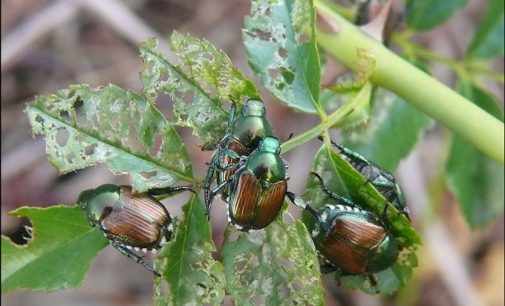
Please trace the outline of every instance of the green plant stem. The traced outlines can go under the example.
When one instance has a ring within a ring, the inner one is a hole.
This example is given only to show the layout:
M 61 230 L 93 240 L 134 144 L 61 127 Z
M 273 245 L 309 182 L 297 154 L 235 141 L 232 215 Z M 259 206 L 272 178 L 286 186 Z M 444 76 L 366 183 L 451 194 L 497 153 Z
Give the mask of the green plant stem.
M 360 51 L 374 52 L 375 60 L 375 66 L 370 78 L 372 82 L 390 90 L 417 108 L 441 123 L 463 138 L 468 141 L 485 154 L 504 164 L 504 127 L 503 123 L 484 111 L 468 100 L 406 61 L 363 32 L 358 28 L 331 10 L 319 1 L 317 7 L 319 17 L 337 26 L 337 31 L 324 31 L 316 29 L 317 42 L 322 48 L 335 57 L 352 70 L 358 70 L 359 56 Z
M 399 46 L 411 57 L 415 59 L 420 58 L 441 63 L 445 65 L 456 73 L 460 77 L 474 84 L 478 84 L 470 76 L 477 74 L 493 80 L 500 83 L 504 84 L 504 77 L 503 73 L 498 72 L 490 68 L 487 61 L 483 60 L 470 59 L 458 60 L 454 60 L 443 56 L 421 46 L 414 44 L 409 40 L 412 34 L 409 30 L 403 32 L 393 36 L 392 41 Z
M 324 113 L 320 114 L 321 123 L 306 131 L 292 138 L 281 145 L 281 152 L 285 153 L 298 146 L 320 135 L 328 130 L 328 129 L 337 124 L 347 116 L 352 113 L 354 109 L 358 103 L 357 102 L 362 98 L 362 94 L 368 91 L 366 87 L 373 86 L 368 82 L 363 88 L 358 95 L 357 95 L 351 100 L 347 102 L 340 107 L 334 112 L 327 117 Z

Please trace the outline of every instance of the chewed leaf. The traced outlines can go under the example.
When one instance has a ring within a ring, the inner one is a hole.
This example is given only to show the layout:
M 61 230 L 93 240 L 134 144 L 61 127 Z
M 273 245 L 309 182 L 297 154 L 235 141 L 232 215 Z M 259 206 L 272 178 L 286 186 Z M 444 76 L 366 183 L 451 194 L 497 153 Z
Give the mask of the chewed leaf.
M 319 103 L 320 65 L 314 35 L 314 10 L 312 1 L 284 0 L 273 1 L 260 0 L 252 1 L 250 15 L 245 18 L 245 27 L 243 31 L 243 38 L 251 67 L 259 76 L 262 83 L 279 99 L 288 106 L 304 112 L 315 113 Z
M 160 54 L 156 47 L 157 41 L 152 39 L 140 45 L 140 50 L 144 63 L 144 69 L 141 73 L 141 77 L 144 87 L 144 93 L 152 99 L 156 98 L 160 92 L 171 98 L 174 104 L 173 109 L 178 125 L 190 127 L 197 136 L 206 144 L 215 144 L 220 140 L 226 130 L 227 114 L 222 106 L 223 102 L 233 100 L 240 104 L 243 98 L 258 98 L 259 95 L 253 83 L 242 74 L 232 63 L 225 53 L 217 49 L 207 41 L 173 32 L 171 39 L 172 48 L 180 60 L 180 64 L 176 65 L 170 62 Z
M 222 51 L 216 49 L 212 44 L 205 40 L 201 40 L 195 37 L 174 32 L 171 36 L 171 45 L 173 50 L 177 55 L 181 63 L 179 67 L 182 71 L 209 93 L 214 93 L 218 100 L 222 101 L 232 99 L 239 100 L 242 96 L 251 97 L 258 97 L 258 93 L 254 84 L 241 73 L 234 65 L 227 55 Z
M 225 292 L 226 282 L 222 264 L 212 258 L 212 254 L 216 249 L 212 240 L 210 225 L 204 213 L 204 208 L 198 197 L 193 196 L 189 202 L 183 207 L 184 219 L 176 228 L 176 233 L 174 241 L 161 250 L 157 263 L 162 264 L 163 278 L 155 286 L 155 297 L 158 305 L 184 305 L 193 304 L 195 300 L 204 305 L 221 305 Z M 164 293 L 160 282 L 167 280 L 169 287 L 169 294 Z M 162 263 L 159 258 L 163 258 Z
M 29 244 L 24 246 L 16 245 L 6 237 L 2 236 L 1 245 L 2 251 L 1 256 L 1 282 L 2 292 L 18 289 L 26 289 L 38 291 L 51 291 L 59 289 L 77 287 L 83 280 L 91 261 L 98 252 L 108 244 L 108 240 L 103 237 L 98 230 L 90 226 L 79 206 L 70 207 L 61 205 L 44 208 L 22 207 L 10 213 L 12 215 L 29 218 L 33 226 L 32 235 Z
M 26 108 L 34 134 L 40 134 L 45 137 L 47 153 L 51 162 L 60 172 L 65 173 L 104 162 L 116 174 L 129 173 L 132 178 L 132 185 L 141 192 L 154 187 L 163 187 L 171 185 L 180 179 L 191 181 L 192 177 L 188 155 L 179 136 L 174 128 L 154 106 L 137 93 L 123 90 L 117 86 L 111 85 L 95 90 L 86 85 L 74 85 L 51 96 L 40 96 Z
M 324 305 L 324 289 L 321 281 L 318 262 L 313 243 L 304 225 L 298 220 L 289 225 L 280 218 L 276 220 L 265 229 L 239 234 L 237 239 L 232 241 L 228 235 L 222 252 L 228 286 L 228 292 L 240 305 L 254 305 L 252 301 L 264 305 Z M 249 300 L 249 304 L 243 303 Z

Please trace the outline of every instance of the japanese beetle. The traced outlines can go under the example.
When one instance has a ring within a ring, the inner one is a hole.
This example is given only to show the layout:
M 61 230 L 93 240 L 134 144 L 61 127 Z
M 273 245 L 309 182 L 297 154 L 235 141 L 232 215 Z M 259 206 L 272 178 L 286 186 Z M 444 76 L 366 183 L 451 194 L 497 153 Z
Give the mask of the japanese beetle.
M 235 104 L 232 100 L 232 105 L 229 112 L 228 128 L 227 132 L 220 142 L 209 164 L 204 186 L 205 200 L 207 214 L 209 214 L 212 203 L 210 185 L 216 171 L 217 171 L 216 180 L 217 186 L 224 182 L 235 173 L 237 164 L 241 156 L 247 156 L 258 147 L 259 143 L 267 136 L 272 134 L 272 129 L 270 124 L 266 118 L 266 111 L 262 101 L 255 99 L 249 99 L 243 107 L 241 111 L 241 115 L 235 118 Z M 226 201 L 229 194 L 228 188 L 223 188 L 221 192 L 221 197 Z M 211 148 L 204 148 L 205 151 Z
M 216 187 L 210 194 L 209 200 L 212 201 L 214 195 L 221 192 L 224 188 L 229 188 L 228 211 L 229 222 L 235 225 L 237 229 L 244 231 L 252 229 L 261 229 L 269 225 L 277 216 L 284 202 L 284 198 L 287 190 L 286 163 L 280 156 L 280 145 L 276 137 L 271 136 L 267 136 L 260 143 L 257 149 L 250 154 L 246 159 L 242 159 L 236 164 L 237 170 L 229 179 L 216 186 Z
M 287 196 L 294 204 L 303 208 L 314 217 L 315 224 L 311 233 L 315 246 L 325 262 L 321 267 L 322 273 L 328 273 L 336 270 L 342 275 L 351 275 L 368 274 L 373 286 L 376 282 L 371 273 L 380 272 L 392 266 L 397 260 L 400 249 L 394 237 L 388 230 L 388 224 L 371 212 L 364 210 L 350 200 L 330 192 L 321 181 L 322 190 L 330 195 L 331 203 L 316 211 L 304 202 L 302 198 L 288 191 Z
M 367 182 L 371 183 L 377 190 L 380 193 L 402 214 L 410 221 L 409 210 L 406 204 L 406 200 L 403 192 L 400 186 L 396 181 L 393 175 L 388 171 L 357 153 L 341 145 L 336 143 L 332 139 L 331 142 L 349 162 L 349 163 L 367 179 Z
M 172 219 L 166 208 L 152 195 L 166 194 L 184 190 L 192 190 L 188 187 L 184 186 L 152 189 L 149 193 L 132 193 L 132 186 L 120 186 L 109 184 L 104 184 L 94 189 L 84 190 L 79 196 L 77 202 L 84 212 L 91 225 L 98 228 L 109 241 L 111 245 L 121 253 L 147 268 L 158 276 L 160 275 L 138 255 L 132 251 L 132 247 L 137 251 L 144 251 L 158 249 L 172 237 L 173 229 Z

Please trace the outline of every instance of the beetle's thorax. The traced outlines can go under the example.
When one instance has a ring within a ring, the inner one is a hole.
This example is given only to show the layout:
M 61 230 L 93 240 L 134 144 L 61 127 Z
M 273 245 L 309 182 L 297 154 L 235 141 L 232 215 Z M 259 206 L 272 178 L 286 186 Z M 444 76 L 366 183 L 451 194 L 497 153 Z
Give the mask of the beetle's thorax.
M 272 129 L 269 122 L 263 117 L 253 116 L 238 117 L 234 123 L 233 130 L 233 137 L 244 146 L 250 149 L 255 149 L 258 145 L 261 140 L 272 133 Z
M 267 152 L 255 151 L 250 156 L 247 161 L 246 167 L 248 171 L 254 174 L 257 179 L 273 183 L 284 179 L 286 174 L 286 169 L 283 161 L 278 155 Z

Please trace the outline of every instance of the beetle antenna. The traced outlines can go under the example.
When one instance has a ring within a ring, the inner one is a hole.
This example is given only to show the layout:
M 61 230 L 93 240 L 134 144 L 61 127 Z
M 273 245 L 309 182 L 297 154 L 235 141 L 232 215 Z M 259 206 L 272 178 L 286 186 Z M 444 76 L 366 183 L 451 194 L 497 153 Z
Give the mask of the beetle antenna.
M 328 189 L 326 185 L 324 183 L 322 178 L 319 174 L 315 172 L 311 172 L 310 174 L 313 175 L 319 180 L 322 191 L 332 198 L 335 199 L 343 204 L 347 205 L 348 206 L 354 207 L 355 205 L 353 202 L 348 199 L 337 194 Z
M 345 148 L 341 145 L 337 143 L 330 138 L 329 139 L 330 141 L 333 146 L 338 148 L 341 152 L 345 150 Z M 319 138 L 318 139 L 322 141 L 324 141 L 324 137 L 321 135 L 317 137 Z
M 288 141 L 292 138 L 294 134 L 291 132 L 286 140 L 287 141 Z

